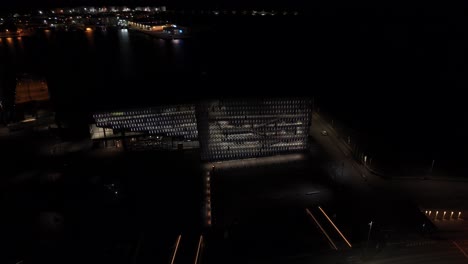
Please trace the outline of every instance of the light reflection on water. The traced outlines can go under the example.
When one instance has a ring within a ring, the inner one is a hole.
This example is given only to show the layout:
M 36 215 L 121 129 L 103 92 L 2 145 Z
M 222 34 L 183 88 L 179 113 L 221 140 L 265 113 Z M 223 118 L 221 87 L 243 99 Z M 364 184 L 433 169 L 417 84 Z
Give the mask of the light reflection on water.
M 86 30 L 85 32 L 86 38 L 91 49 L 93 49 L 95 44 L 95 36 L 94 31 L 90 31 Z
M 47 29 L 48 30 L 44 30 L 44 33 L 46 37 L 46 39 L 50 41 L 51 37 L 51 30 Z
M 129 78 L 132 71 L 133 65 L 133 54 L 130 37 L 128 30 L 120 30 L 119 32 L 118 30 L 118 35 L 120 51 L 120 57 L 121 73 L 127 78 Z
M 145 99 L 152 102 L 151 98 L 157 95 L 157 89 L 148 90 L 148 87 L 157 87 L 161 89 L 170 85 L 175 88 L 181 87 L 190 79 L 184 78 L 191 70 L 193 56 L 186 56 L 187 41 L 170 41 L 153 38 L 145 35 L 123 30 L 111 30 L 105 31 L 95 30 L 88 32 L 76 31 L 45 30 L 31 36 L 19 38 L 3 38 L 0 43 L 0 59 L 5 66 L 11 69 L 11 75 L 25 72 L 46 75 L 56 99 L 60 101 L 63 107 L 71 107 L 74 103 L 78 104 L 77 97 L 86 102 L 79 105 L 84 109 L 90 109 L 104 103 L 123 105 L 134 103 Z
M 18 37 L 17 39 L 18 41 L 18 45 L 20 49 L 21 53 L 24 53 L 24 45 L 22 37 Z
M 10 54 L 14 54 L 16 53 L 16 49 L 14 43 L 13 38 L 9 37 L 7 39 L 6 37 L 7 46 Z

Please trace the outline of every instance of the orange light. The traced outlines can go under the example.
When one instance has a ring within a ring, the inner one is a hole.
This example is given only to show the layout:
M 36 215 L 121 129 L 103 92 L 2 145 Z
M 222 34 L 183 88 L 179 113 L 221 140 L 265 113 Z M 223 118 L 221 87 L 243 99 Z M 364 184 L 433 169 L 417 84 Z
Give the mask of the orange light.
M 468 255 L 463 248 L 458 245 L 459 244 L 454 241 L 452 241 L 454 245 L 458 248 L 463 255 L 468 259 Z
M 163 31 L 164 27 L 162 26 L 153 26 L 152 25 L 151 30 L 156 31 Z
M 173 264 L 176 256 L 179 245 L 181 239 L 181 235 L 179 235 L 177 239 L 175 250 L 174 250 L 171 262 L 171 264 Z
M 348 245 L 351 249 L 352 245 L 350 243 L 341 232 L 336 226 L 333 222 L 328 216 L 323 209 L 320 206 L 318 207 L 320 210 L 325 216 L 328 220 L 333 226 L 340 235 Z
M 88 32 L 92 31 L 92 28 L 87 27 L 86 30 Z
M 198 262 L 199 255 L 201 247 L 203 241 L 203 237 L 204 236 L 200 235 L 199 243 L 198 244 L 197 251 L 195 259 L 194 264 L 197 264 Z
M 313 215 L 307 207 L 306 210 L 307 214 L 309 214 L 314 221 L 321 230 L 322 232 L 326 237 L 330 243 L 330 244 L 335 250 L 339 250 L 338 249 L 335 244 L 323 228 Z

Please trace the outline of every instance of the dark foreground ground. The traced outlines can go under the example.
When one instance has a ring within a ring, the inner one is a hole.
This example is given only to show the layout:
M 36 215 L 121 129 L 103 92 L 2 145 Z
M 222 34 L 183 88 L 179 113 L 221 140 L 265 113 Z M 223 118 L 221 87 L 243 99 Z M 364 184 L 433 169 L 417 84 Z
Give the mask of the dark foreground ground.
M 447 238 L 440 235 L 434 225 L 419 208 L 423 204 L 418 195 L 408 195 L 412 189 L 401 188 L 397 182 L 375 188 L 366 181 L 334 181 L 342 176 L 321 144 L 312 137 L 309 150 L 304 153 L 221 163 L 201 163 L 197 150 L 181 152 L 124 152 L 118 149 L 102 150 L 89 149 L 86 141 L 62 146 L 66 151 L 50 152 L 51 146 L 56 146 L 58 139 L 45 134 L 25 132 L 15 136 L 1 137 L 2 152 L 11 154 L 3 156 L 0 205 L 2 209 L 0 224 L 2 249 L 1 263 L 14 263 L 22 259 L 27 263 L 169 263 L 177 246 L 178 250 L 174 263 L 193 263 L 200 234 L 204 239 L 200 263 L 307 263 L 314 261 L 321 263 L 354 263 L 371 258 L 388 260 L 393 258 L 409 245 L 430 245 L 452 258 L 455 263 L 463 263 L 463 257 Z M 203 176 L 211 170 L 212 227 L 206 226 L 206 216 L 203 209 L 205 188 Z M 306 208 L 313 214 L 335 245 L 335 250 L 322 231 L 307 213 Z M 319 210 L 323 209 L 348 241 L 349 246 Z M 371 231 L 368 224 L 371 220 L 373 224 Z M 403 262 L 412 259 L 401 257 Z
M 34 135 L 23 135 L 2 141 L 2 152 L 10 151 L 11 156 L 4 157 L 2 178 L 1 201 L 2 215 L 0 223 L 2 251 L 0 255 L 1 263 L 15 263 L 21 259 L 27 263 L 131 263 L 136 257 L 139 264 L 146 260 L 153 262 L 167 262 L 176 237 L 181 233 L 200 234 L 201 218 L 201 182 L 198 153 L 194 152 L 144 152 L 124 153 L 120 151 L 80 151 L 60 156 L 43 155 L 41 151 L 44 147 L 50 145 L 49 139 L 39 138 L 27 140 Z
M 415 204 L 389 189 L 370 190 L 354 189 L 351 185 L 335 183 L 328 170 L 332 162 L 327 158 L 317 142 L 312 141 L 309 153 L 252 160 L 215 163 L 215 170 L 212 177 L 212 187 L 214 219 L 214 232 L 218 234 L 216 241 L 207 246 L 210 263 L 308 263 L 313 260 L 323 263 L 334 263 L 338 260 L 345 264 L 348 259 L 360 259 L 366 256 L 366 246 L 368 256 L 376 254 L 385 249 L 386 245 L 414 239 L 423 239 L 434 231 L 434 227 L 424 216 Z M 306 212 L 306 207 L 312 212 L 337 246 L 338 250 L 332 248 L 324 235 Z M 332 227 L 320 211 L 319 206 L 325 211 L 352 246 L 348 246 L 344 240 Z M 368 242 L 369 221 L 375 222 Z M 425 222 L 427 229 L 420 229 Z

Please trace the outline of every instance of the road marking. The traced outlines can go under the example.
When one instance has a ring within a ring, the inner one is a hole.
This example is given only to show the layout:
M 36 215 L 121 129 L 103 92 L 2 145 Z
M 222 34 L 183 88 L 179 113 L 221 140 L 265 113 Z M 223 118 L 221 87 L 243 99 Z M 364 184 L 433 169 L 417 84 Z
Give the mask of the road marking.
M 468 254 L 458 245 L 459 244 L 454 241 L 452 241 L 455 246 L 460 250 L 460 253 L 461 251 L 463 255 L 468 259 Z
M 197 264 L 198 263 L 199 255 L 203 239 L 203 237 L 201 234 L 200 237 L 197 250 L 195 259 L 194 264 Z
M 329 236 L 313 215 L 307 207 L 306 210 L 306 211 L 311 217 L 315 222 L 317 225 L 321 230 L 324 235 L 325 235 L 333 249 L 338 250 L 338 249 L 335 244 Z
M 340 235 L 348 245 L 351 249 L 352 247 L 352 245 L 350 243 L 341 232 L 336 226 L 333 222 L 328 216 L 323 209 L 319 206 L 318 207 L 320 210 L 325 216 L 328 220 L 333 226 Z
M 181 235 L 179 235 L 177 239 L 175 250 L 174 250 L 171 262 L 171 264 L 173 264 L 178 250 L 179 244 L 181 239 Z

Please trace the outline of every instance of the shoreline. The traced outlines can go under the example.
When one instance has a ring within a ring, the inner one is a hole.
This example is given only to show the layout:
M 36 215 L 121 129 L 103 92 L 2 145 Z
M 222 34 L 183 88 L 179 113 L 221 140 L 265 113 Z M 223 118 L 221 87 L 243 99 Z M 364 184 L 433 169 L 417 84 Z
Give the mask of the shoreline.
M 142 33 L 146 35 L 148 35 L 155 38 L 167 40 L 182 39 L 192 38 L 191 37 L 191 35 L 183 34 L 172 35 L 167 33 L 150 31 L 141 30 L 133 28 L 129 28 L 129 30 L 136 32 Z

